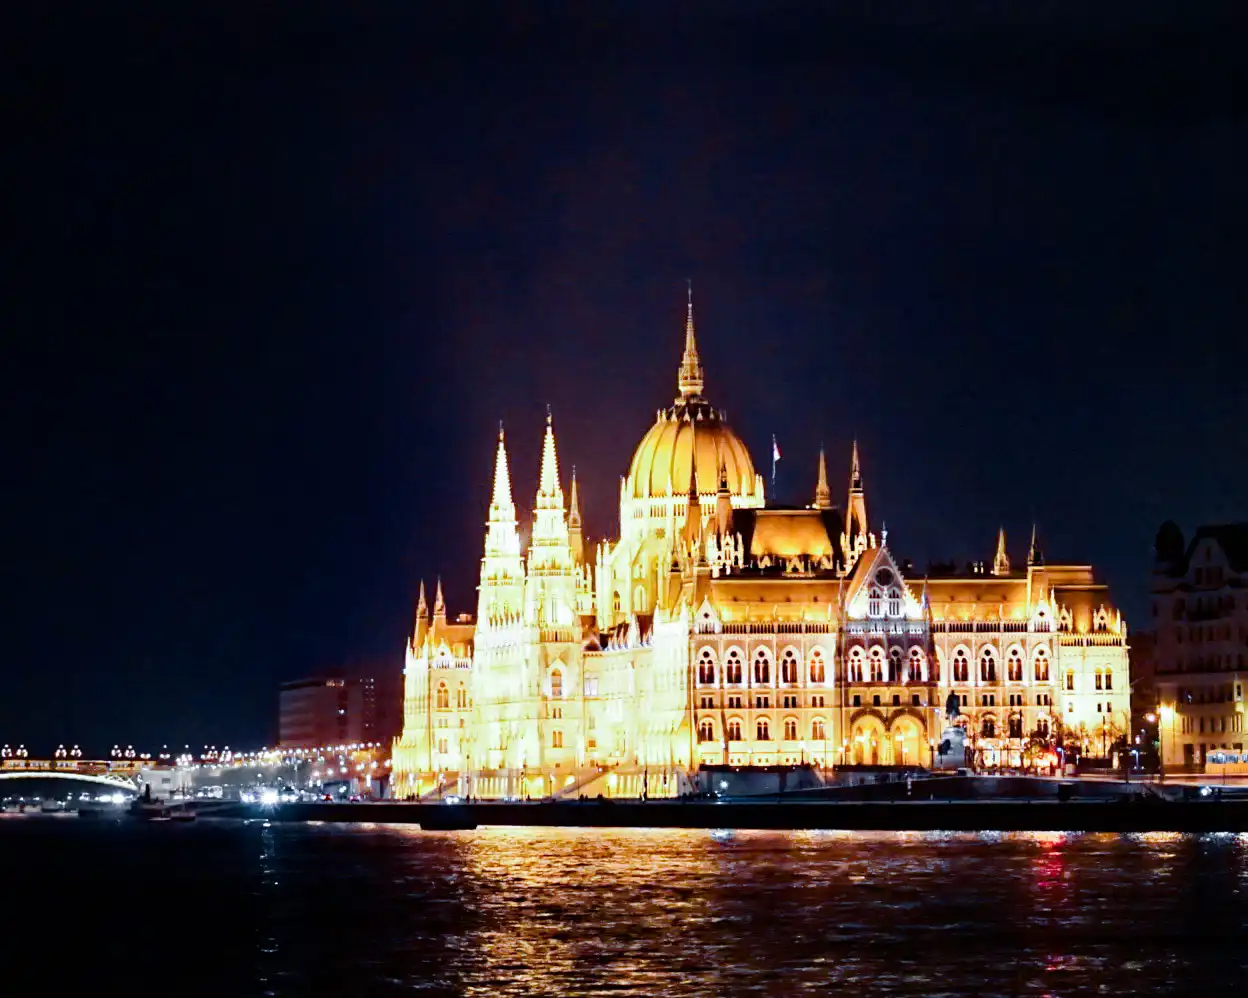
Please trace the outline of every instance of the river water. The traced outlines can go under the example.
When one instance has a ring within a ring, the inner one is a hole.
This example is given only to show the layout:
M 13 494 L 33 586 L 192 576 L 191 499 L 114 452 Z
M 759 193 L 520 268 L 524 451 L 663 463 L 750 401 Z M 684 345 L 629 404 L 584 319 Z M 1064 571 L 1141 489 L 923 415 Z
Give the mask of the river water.
M 0 856 L 7 871 L 4 966 L 59 970 L 120 976 L 127 994 L 346 995 L 1021 995 L 1232 994 L 1247 982 L 1248 836 L 746 832 L 662 830 L 504 829 L 435 834 L 406 826 L 298 824 L 205 820 L 185 825 L 0 815 Z

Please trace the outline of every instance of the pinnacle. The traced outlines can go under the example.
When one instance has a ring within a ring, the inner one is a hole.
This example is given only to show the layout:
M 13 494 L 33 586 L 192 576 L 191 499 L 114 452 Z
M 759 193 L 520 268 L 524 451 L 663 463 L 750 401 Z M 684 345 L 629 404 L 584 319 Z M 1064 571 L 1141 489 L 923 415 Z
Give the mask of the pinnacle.
M 551 414 L 548 406 L 546 428 L 544 437 L 539 480 L 539 494 L 548 497 L 562 497 L 559 479 L 556 447 Z
M 816 508 L 829 508 L 831 504 L 831 495 L 827 477 L 825 450 L 821 445 L 819 453 L 817 486 L 816 487 L 814 504 Z
M 496 457 L 491 505 L 495 507 L 512 507 L 513 503 L 507 457 L 501 422 Z

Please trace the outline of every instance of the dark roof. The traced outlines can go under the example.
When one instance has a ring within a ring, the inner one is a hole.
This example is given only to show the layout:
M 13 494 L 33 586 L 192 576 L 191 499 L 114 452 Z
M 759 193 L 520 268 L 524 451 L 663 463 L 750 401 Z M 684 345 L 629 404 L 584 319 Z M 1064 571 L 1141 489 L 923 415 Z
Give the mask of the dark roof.
M 1201 540 L 1212 539 L 1219 545 L 1230 563 L 1232 569 L 1237 572 L 1248 571 L 1248 523 L 1241 522 L 1231 524 L 1199 526 L 1188 548 L 1185 561 L 1189 561 L 1194 548 Z

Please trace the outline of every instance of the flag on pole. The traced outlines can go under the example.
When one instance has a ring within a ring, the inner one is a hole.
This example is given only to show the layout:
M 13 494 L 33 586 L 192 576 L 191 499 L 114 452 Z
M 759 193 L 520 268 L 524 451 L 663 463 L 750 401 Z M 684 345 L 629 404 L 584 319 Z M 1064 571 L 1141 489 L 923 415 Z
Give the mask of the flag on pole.
M 782 457 L 777 444 L 775 435 L 773 433 L 773 463 L 779 461 Z

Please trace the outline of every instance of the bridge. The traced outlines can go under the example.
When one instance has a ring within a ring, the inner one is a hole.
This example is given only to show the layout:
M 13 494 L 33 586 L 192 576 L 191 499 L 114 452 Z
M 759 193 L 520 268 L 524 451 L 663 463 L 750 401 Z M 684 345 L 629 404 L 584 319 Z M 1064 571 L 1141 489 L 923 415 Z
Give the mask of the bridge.
M 47 760 L 24 758 L 0 758 L 0 780 L 61 778 L 93 783 L 136 794 L 140 787 L 143 771 L 153 768 L 151 763 L 137 760 L 88 760 L 73 758 L 59 758 Z

